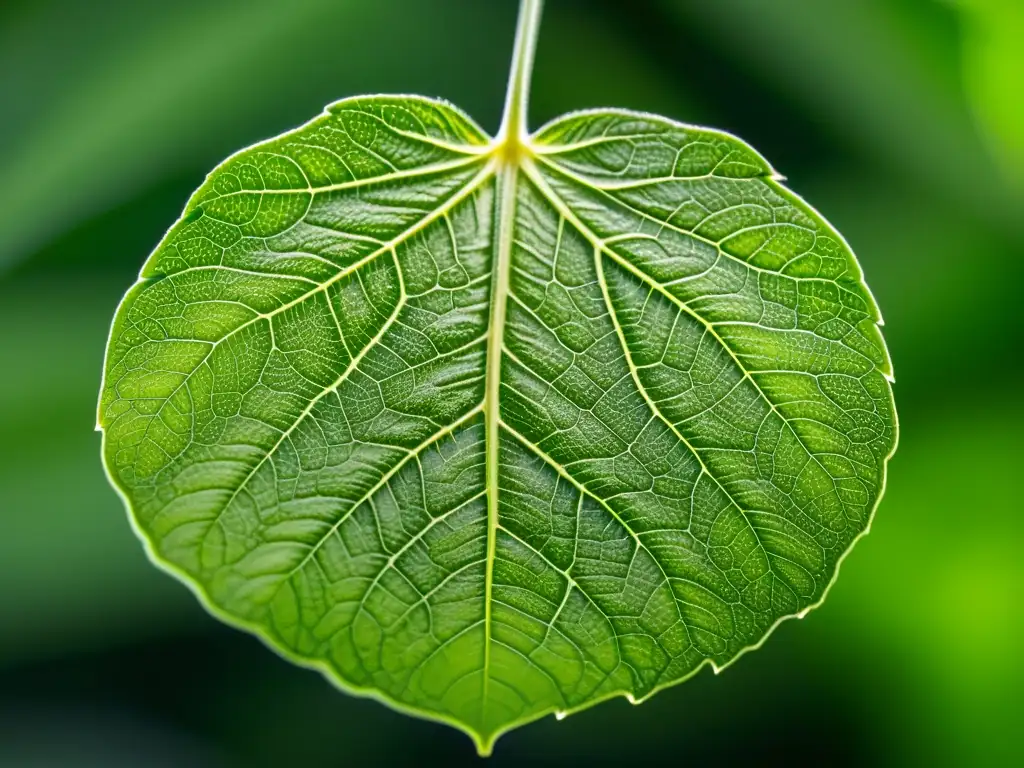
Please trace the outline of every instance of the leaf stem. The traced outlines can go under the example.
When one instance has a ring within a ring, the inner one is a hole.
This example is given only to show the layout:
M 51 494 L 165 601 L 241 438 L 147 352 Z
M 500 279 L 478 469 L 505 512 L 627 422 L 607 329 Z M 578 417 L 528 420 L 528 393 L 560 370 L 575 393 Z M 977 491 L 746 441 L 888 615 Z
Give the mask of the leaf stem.
M 508 148 L 509 154 L 513 154 L 516 147 L 522 143 L 527 136 L 527 116 L 529 91 L 542 8 L 543 0 L 521 0 L 514 48 L 507 89 L 503 116 L 497 139 L 497 143 Z

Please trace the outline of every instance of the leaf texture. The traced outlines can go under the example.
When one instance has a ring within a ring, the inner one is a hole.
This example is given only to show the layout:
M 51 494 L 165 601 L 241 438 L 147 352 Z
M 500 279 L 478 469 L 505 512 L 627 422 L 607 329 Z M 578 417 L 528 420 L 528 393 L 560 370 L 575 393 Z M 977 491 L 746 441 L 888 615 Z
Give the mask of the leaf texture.
M 849 247 L 821 216 L 786 188 L 761 156 L 734 137 L 644 114 L 610 110 L 565 115 L 509 151 L 451 105 L 418 97 L 368 97 L 341 101 L 303 127 L 235 155 L 211 173 L 145 266 L 117 313 L 110 337 L 100 408 L 105 463 L 154 559 L 190 586 L 219 618 L 255 633 L 286 657 L 320 669 L 343 688 L 464 729 L 486 753 L 500 733 L 548 713 L 570 713 L 617 694 L 637 701 L 709 664 L 717 670 L 762 641 L 775 625 L 820 603 L 845 553 L 869 525 L 897 437 L 890 368 L 877 310 Z

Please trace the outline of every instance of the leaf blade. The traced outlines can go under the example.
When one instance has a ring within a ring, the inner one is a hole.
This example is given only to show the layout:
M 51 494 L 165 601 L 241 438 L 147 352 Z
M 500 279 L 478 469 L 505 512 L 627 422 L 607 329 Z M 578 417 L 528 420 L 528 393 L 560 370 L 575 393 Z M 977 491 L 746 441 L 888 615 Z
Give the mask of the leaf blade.
M 342 687 L 463 729 L 485 753 L 502 732 L 546 714 L 577 711 L 616 694 L 642 699 L 711 663 L 717 670 L 762 641 L 778 622 L 820 603 L 845 552 L 867 527 L 896 438 L 887 357 L 874 303 L 848 246 L 819 215 L 782 186 L 764 159 L 732 136 L 616 109 L 575 114 L 550 123 L 512 155 L 449 105 L 416 97 L 371 97 L 344 101 L 304 127 L 235 155 L 213 172 L 148 263 L 114 319 L 100 409 L 106 463 L 154 559 L 187 583 L 220 618 L 257 634 L 289 659 L 321 670 Z

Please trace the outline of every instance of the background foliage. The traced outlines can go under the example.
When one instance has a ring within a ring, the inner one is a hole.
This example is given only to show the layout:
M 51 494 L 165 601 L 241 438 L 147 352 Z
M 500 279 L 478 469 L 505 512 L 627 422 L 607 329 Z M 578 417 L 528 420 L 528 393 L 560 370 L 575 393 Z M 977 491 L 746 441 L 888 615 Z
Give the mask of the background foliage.
M 709 671 L 637 708 L 618 700 L 559 723 L 550 718 L 503 738 L 493 764 L 615 757 L 725 764 L 825 762 L 832 765 L 981 765 L 1020 761 L 1019 698 L 1024 682 L 1024 526 L 1019 485 L 1022 427 L 1021 282 L 1024 277 L 1024 50 L 1019 43 L 1024 17 L 1016 0 L 653 0 L 549 0 L 538 56 L 531 124 L 585 106 L 623 106 L 731 130 L 752 143 L 849 238 L 885 313 L 901 418 L 901 444 L 872 534 L 857 546 L 824 608 L 782 627 L 764 647 L 715 679 Z M 497 126 L 514 23 L 514 3 L 477 0 L 321 0 L 146 3 L 13 0 L 0 7 L 0 642 L 0 765 L 324 765 L 476 760 L 468 738 L 337 693 L 318 675 L 290 667 L 251 638 L 217 624 L 182 587 L 150 567 L 100 469 L 95 400 L 109 319 L 145 257 L 208 170 L 234 149 L 302 123 L 334 99 L 362 92 L 418 92 L 450 99 L 493 131 Z

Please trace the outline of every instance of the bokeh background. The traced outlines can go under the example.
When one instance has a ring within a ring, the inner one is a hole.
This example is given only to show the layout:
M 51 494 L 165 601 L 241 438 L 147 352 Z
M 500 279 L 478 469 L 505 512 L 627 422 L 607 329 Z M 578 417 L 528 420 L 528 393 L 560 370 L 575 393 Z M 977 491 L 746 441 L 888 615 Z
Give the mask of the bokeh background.
M 716 677 L 708 671 L 636 708 L 619 699 L 559 723 L 550 717 L 501 739 L 491 765 L 627 763 L 987 766 L 1024 764 L 1024 508 L 1022 486 L 1024 407 L 1024 1 L 1009 0 L 549 0 L 541 36 L 531 111 L 534 126 L 566 110 L 592 106 L 626 106 L 727 129 L 750 141 L 849 238 L 885 314 L 903 436 L 871 534 L 856 547 L 824 607 L 779 629 L 765 646 Z M 109 319 L 148 253 L 209 169 L 234 150 L 310 119 L 330 100 L 364 92 L 411 92 L 448 98 L 493 131 L 498 122 L 516 8 L 511 0 L 174 0 L 7 0 L 0 4 L 0 766 L 319 766 L 477 763 L 464 735 L 337 692 L 317 674 L 291 667 L 250 636 L 218 625 L 179 584 L 150 567 L 101 468 L 94 410 Z

